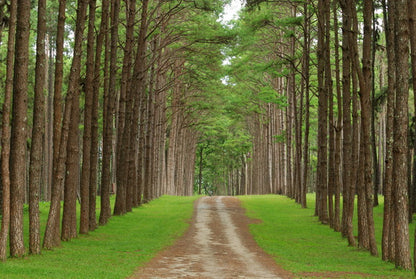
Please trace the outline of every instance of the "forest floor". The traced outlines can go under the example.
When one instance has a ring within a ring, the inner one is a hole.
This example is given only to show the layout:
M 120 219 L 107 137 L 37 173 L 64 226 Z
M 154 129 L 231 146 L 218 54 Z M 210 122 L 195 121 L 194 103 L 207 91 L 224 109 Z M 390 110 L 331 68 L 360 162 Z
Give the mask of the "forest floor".
M 284 270 L 276 264 L 272 257 L 265 253 L 256 243 L 249 231 L 249 224 L 257 221 L 247 217 L 237 198 L 231 197 L 201 197 L 195 204 L 194 214 L 188 231 L 172 246 L 160 253 L 147 264 L 137 270 L 131 278 L 293 278 L 292 274 Z

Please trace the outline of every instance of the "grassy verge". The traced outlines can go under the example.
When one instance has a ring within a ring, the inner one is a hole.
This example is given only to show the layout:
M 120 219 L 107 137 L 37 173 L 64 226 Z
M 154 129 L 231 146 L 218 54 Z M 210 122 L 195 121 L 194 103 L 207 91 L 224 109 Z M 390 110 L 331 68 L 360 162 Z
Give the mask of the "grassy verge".
M 52 251 L 42 251 L 42 255 L 32 256 L 21 259 L 10 259 L 6 262 L 0 264 L 0 278 L 7 278 L 124 278 L 132 274 L 135 269 L 149 260 L 160 250 L 173 243 L 174 239 L 183 233 L 188 226 L 187 220 L 192 216 L 193 202 L 197 197 L 180 197 L 164 196 L 139 208 L 134 209 L 132 213 L 118 217 L 113 217 L 106 226 L 100 227 L 95 231 L 63 244 L 61 248 L 57 248 Z M 46 204 L 42 210 L 42 220 L 46 220 Z
M 293 201 L 283 196 L 244 196 L 240 197 L 249 217 L 260 219 L 264 222 L 257 224 L 252 224 L 250 229 L 259 245 L 268 253 L 285 269 L 291 271 L 301 278 L 306 278 L 313 272 L 324 277 L 326 272 L 338 272 L 342 278 L 414 278 L 413 272 L 395 269 L 394 264 L 383 262 L 380 257 L 374 257 L 365 251 L 361 251 L 356 248 L 347 246 L 347 241 L 341 237 L 340 233 L 335 232 L 327 226 L 321 224 L 314 215 L 314 196 L 308 195 L 309 208 L 303 209 Z M 383 208 L 381 199 L 381 205 L 374 209 L 376 232 L 377 241 L 381 252 L 381 240 Z M 411 240 L 413 238 L 415 227 L 412 223 L 410 230 Z M 413 239 L 410 244 L 413 246 Z

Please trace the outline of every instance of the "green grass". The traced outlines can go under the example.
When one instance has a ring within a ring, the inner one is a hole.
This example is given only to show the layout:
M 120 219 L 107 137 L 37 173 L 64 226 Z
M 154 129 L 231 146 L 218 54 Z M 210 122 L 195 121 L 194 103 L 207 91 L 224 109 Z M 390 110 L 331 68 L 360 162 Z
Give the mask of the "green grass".
M 88 235 L 83 235 L 69 242 L 63 243 L 62 247 L 49 251 L 42 251 L 42 255 L 30 256 L 20 259 L 12 259 L 0 264 L 0 278 L 7 278 L 119 278 L 124 278 L 132 274 L 137 267 L 147 262 L 159 251 L 172 244 L 174 240 L 185 231 L 188 226 L 187 221 L 191 218 L 193 207 L 193 201 L 198 197 L 180 197 L 164 196 L 138 208 L 123 216 L 112 217 L 107 225 L 99 228 Z M 46 222 L 48 205 L 44 204 L 42 208 L 42 223 Z
M 414 278 L 413 272 L 396 269 L 394 264 L 383 262 L 380 257 L 373 257 L 366 251 L 359 250 L 353 247 L 348 247 L 346 239 L 342 238 L 340 233 L 335 232 L 326 225 L 321 224 L 314 215 L 314 195 L 308 195 L 309 208 L 303 209 L 292 200 L 282 196 L 267 195 L 269 196 L 245 196 L 239 197 L 251 218 L 261 219 L 263 222 L 259 224 L 251 224 L 250 229 L 259 245 L 268 253 L 274 257 L 277 263 L 300 278 L 304 278 L 308 276 L 307 272 L 323 273 L 328 272 L 339 272 L 340 278 Z M 381 241 L 383 208 L 382 204 L 374 210 L 377 242 L 381 253 Z M 413 246 L 413 238 L 415 227 L 412 223 L 410 228 L 411 246 Z

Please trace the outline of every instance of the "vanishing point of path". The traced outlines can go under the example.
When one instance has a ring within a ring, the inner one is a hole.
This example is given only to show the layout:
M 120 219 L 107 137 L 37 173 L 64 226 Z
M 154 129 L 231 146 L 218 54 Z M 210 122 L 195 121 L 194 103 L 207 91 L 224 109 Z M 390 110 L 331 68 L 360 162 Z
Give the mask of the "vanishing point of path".
M 131 278 L 291 278 L 290 274 L 276 265 L 273 259 L 258 246 L 249 232 L 250 219 L 246 217 L 238 199 L 233 197 L 203 197 L 196 201 L 192 222 L 187 232 L 175 244 L 159 254 L 146 265 L 138 270 Z

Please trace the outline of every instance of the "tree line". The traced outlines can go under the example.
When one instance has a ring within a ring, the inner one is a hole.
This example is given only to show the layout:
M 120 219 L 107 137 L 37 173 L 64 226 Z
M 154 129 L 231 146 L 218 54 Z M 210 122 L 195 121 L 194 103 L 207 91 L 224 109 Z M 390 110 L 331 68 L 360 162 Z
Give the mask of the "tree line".
M 4 95 L 2 99 L 1 176 L 2 223 L 0 240 L 0 258 L 21 257 L 27 253 L 24 238 L 24 208 L 29 207 L 29 254 L 39 254 L 42 249 L 51 249 L 82 234 L 96 229 L 98 225 L 105 225 L 111 216 L 125 214 L 134 208 L 164 194 L 177 195 L 192 195 L 198 132 L 195 127 L 200 117 L 196 109 L 196 100 L 203 103 L 207 89 L 221 80 L 215 78 L 205 79 L 220 71 L 222 58 L 218 44 L 222 37 L 219 33 L 201 34 L 200 23 L 204 22 L 207 30 L 222 29 L 216 20 L 223 3 L 217 1 L 203 1 L 69 0 L 49 1 L 12 0 L 0 2 L 2 20 L 0 52 L 5 61 L 1 76 Z M 39 205 L 40 201 L 50 201 L 45 234 L 41 237 Z M 111 202 L 111 195 L 115 195 L 114 207 Z M 79 220 L 77 210 L 78 201 L 80 205 Z M 95 203 L 99 195 L 99 206 Z
M 252 145 L 250 153 L 245 153 L 243 163 L 230 168 L 226 181 L 240 194 L 253 194 L 276 193 L 287 195 L 306 208 L 306 192 L 316 192 L 315 212 L 321 222 L 329 225 L 347 239 L 349 245 L 369 250 L 376 257 L 378 252 L 374 229 L 373 206 L 378 206 L 378 195 L 384 195 L 383 236 L 381 246 L 382 260 L 394 262 L 399 268 L 412 269 L 408 225 L 415 211 L 415 144 L 413 95 L 416 69 L 415 62 L 416 45 L 414 41 L 415 19 L 414 1 L 321 0 L 313 1 L 253 1 L 249 1 L 232 28 L 237 35 L 236 43 L 228 48 L 228 55 L 232 58 L 228 70 L 230 90 L 240 95 L 247 107 L 244 123 Z M 354 235 L 354 204 L 357 203 L 358 239 Z M 230 173 L 239 173 L 240 180 L 232 180 Z
M 416 208 L 416 174 L 414 116 L 416 110 L 409 95 L 416 74 L 413 1 L 359 0 L 248 1 L 239 18 L 228 24 L 218 21 L 224 1 L 182 0 L 173 1 L 153 0 L 72 0 L 46 1 L 11 0 L 1 2 L 0 53 L 6 63 L 0 67 L 1 80 L 4 88 L 1 142 L 2 217 L 0 258 L 7 259 L 7 243 L 10 242 L 10 257 L 20 257 L 26 253 L 23 234 L 23 210 L 29 206 L 29 253 L 38 254 L 42 248 L 49 249 L 107 223 L 112 214 L 121 215 L 161 195 L 224 194 L 285 194 L 306 208 L 308 192 L 316 192 L 316 214 L 321 222 L 340 232 L 351 245 L 366 249 L 377 256 L 372 207 L 378 205 L 378 195 L 384 195 L 382 258 L 406 269 L 412 268 L 408 225 Z M 50 208 L 44 237 L 40 237 L 39 200 L 50 201 Z M 358 210 L 358 239 L 353 234 L 355 202 Z M 97 195 L 99 199 L 99 219 L 96 218 Z M 76 209 L 77 201 L 80 205 L 79 221 Z

